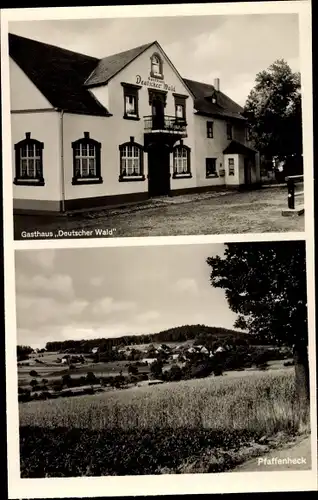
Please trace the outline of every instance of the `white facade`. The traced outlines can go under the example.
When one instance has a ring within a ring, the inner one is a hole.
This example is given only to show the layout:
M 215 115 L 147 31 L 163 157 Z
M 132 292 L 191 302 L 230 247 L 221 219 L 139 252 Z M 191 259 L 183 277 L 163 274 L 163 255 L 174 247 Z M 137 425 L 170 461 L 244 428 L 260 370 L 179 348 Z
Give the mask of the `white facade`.
M 151 196 L 179 194 L 183 192 L 202 191 L 223 186 L 235 187 L 246 184 L 246 168 L 250 170 L 248 183 L 259 183 L 259 167 L 256 162 L 244 167 L 244 156 L 240 154 L 223 154 L 224 150 L 234 139 L 247 147 L 244 121 L 232 120 L 232 138 L 227 137 L 228 120 L 196 114 L 195 97 L 159 45 L 154 43 L 112 77 L 104 84 L 89 88 L 88 92 L 109 112 L 104 116 L 71 112 L 55 109 L 14 61 L 10 62 L 14 210 L 20 211 L 61 211 L 145 200 Z M 76 159 L 84 150 L 74 144 L 80 140 L 85 142 L 85 138 L 92 141 L 92 151 L 100 148 L 100 170 L 95 179 L 85 178 L 75 179 L 76 171 L 83 160 Z M 43 180 L 38 183 L 29 182 L 29 171 L 19 178 L 19 169 L 30 164 L 23 158 L 23 148 L 29 139 L 37 141 L 42 152 Z M 126 169 L 121 165 L 129 165 L 130 159 L 121 158 L 134 144 L 141 147 L 139 154 L 142 158 L 138 175 L 125 176 Z M 138 113 L 135 117 L 125 115 L 125 102 L 130 92 L 136 92 Z M 151 77 L 152 58 L 155 53 L 161 59 L 163 78 Z M 185 110 L 184 122 L 187 126 L 175 127 L 176 113 L 180 113 L 180 101 Z M 162 103 L 163 127 L 154 126 L 154 114 L 158 114 Z M 215 173 L 207 176 L 207 159 L 215 163 Z M 207 137 L 207 122 L 213 122 L 213 137 Z M 229 171 L 229 160 L 234 167 L 233 173 Z M 176 152 L 176 145 L 182 153 Z M 185 156 L 177 159 L 179 154 Z

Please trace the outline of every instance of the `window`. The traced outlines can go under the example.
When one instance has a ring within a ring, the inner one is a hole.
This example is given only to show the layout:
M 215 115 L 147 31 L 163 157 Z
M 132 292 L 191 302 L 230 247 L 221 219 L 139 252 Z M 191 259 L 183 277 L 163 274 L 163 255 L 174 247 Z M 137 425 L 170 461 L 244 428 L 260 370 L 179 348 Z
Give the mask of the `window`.
M 78 140 L 72 143 L 73 153 L 73 175 L 72 184 L 85 184 L 102 183 L 103 181 L 101 175 L 101 144 L 89 137 L 89 132 L 84 132 L 84 138 Z
M 28 132 L 25 139 L 16 144 L 15 145 L 16 174 L 15 175 L 14 184 L 21 185 L 33 185 L 44 186 L 43 169 L 43 151 L 44 145 L 43 143 L 31 138 L 31 134 Z
M 207 121 L 207 137 L 209 138 L 213 138 L 213 122 L 211 121 Z
M 190 148 L 182 144 L 174 147 L 173 152 L 173 177 L 176 178 L 188 177 L 192 177 L 190 166 Z
M 177 120 L 185 121 L 186 119 L 186 100 L 189 96 L 177 94 L 173 94 L 175 101 L 175 116 Z
M 180 104 L 177 104 L 176 107 L 176 118 L 180 119 L 184 119 L 185 117 L 185 110 L 184 105 Z
M 139 144 L 135 143 L 132 136 L 129 143 L 125 143 L 119 146 L 120 154 L 120 170 L 119 181 L 133 181 L 146 180 L 143 172 L 143 147 Z
M 218 177 L 218 175 L 216 169 L 216 158 L 206 158 L 206 177 L 209 178 L 214 177 Z
M 246 141 L 248 141 L 249 143 L 250 139 L 250 131 L 249 127 L 246 127 L 245 131 L 246 133 Z
M 126 95 L 125 98 L 125 115 L 130 116 L 137 116 L 137 100 L 135 95 Z
M 124 91 L 124 118 L 126 119 L 139 120 L 138 91 L 141 87 L 140 86 L 122 83 Z
M 228 170 L 229 168 L 228 174 L 231 175 L 235 175 L 235 167 L 234 160 L 233 158 L 229 158 L 228 161 Z
M 156 78 L 163 79 L 163 64 L 161 56 L 157 53 L 154 53 L 151 57 L 151 70 L 150 75 L 151 77 Z
M 232 125 L 229 123 L 228 122 L 226 127 L 227 131 L 227 139 L 230 140 L 232 139 Z

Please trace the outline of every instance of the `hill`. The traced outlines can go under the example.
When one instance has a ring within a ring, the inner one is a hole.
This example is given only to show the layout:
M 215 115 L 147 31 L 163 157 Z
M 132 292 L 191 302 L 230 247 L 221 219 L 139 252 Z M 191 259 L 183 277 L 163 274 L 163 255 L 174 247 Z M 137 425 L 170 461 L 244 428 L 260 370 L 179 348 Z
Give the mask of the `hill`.
M 236 342 L 247 341 L 251 344 L 257 344 L 261 343 L 258 338 L 247 333 L 220 327 L 214 327 L 203 325 L 185 325 L 164 330 L 153 334 L 130 335 L 114 338 L 103 338 L 87 340 L 79 340 L 51 341 L 46 344 L 47 351 L 58 351 L 63 352 L 71 350 L 80 353 L 90 352 L 93 348 L 98 347 L 100 351 L 106 351 L 118 346 L 126 345 L 130 346 L 135 345 L 157 343 L 186 342 L 184 341 L 194 340 L 198 338 L 203 339 L 206 337 L 213 338 L 214 341 L 224 341 L 226 338 Z

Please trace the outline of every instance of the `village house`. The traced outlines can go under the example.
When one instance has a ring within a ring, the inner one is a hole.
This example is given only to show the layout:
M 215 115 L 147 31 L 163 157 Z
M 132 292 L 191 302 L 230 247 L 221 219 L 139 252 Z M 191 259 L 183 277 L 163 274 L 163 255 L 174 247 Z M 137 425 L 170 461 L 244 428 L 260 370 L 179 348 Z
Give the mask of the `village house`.
M 61 212 L 94 207 L 111 206 L 139 201 L 158 196 L 207 191 L 218 188 L 258 185 L 260 179 L 258 155 L 250 146 L 246 121 L 242 108 L 221 91 L 219 78 L 213 82 L 201 83 L 183 78 L 163 50 L 157 41 L 110 56 L 99 59 L 10 34 L 9 40 L 13 170 L 13 204 L 15 212 Z
M 147 363 L 147 365 L 150 365 L 157 361 L 157 358 L 144 358 L 143 357 L 142 362 Z

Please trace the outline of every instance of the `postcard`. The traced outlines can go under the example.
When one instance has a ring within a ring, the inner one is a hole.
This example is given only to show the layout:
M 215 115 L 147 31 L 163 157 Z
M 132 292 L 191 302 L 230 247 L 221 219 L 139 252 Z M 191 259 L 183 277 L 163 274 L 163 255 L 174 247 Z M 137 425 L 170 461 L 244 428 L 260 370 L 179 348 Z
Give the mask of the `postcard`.
M 14 9 L 1 12 L 1 53 L 4 185 L 3 189 L 6 325 L 8 487 L 10 499 L 63 498 L 300 491 L 317 489 L 316 339 L 315 322 L 311 25 L 311 2 L 297 1 L 140 6 Z

